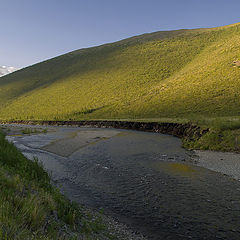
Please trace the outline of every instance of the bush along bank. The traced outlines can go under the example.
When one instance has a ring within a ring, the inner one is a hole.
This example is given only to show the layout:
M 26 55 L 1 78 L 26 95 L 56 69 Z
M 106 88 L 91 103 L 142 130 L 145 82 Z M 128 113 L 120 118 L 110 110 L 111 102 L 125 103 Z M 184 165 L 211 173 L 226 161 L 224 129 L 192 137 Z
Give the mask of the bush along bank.
M 86 214 L 86 211 L 81 209 L 75 204 L 66 199 L 62 194 L 50 184 L 50 177 L 44 170 L 37 160 L 33 161 L 29 160 L 12 144 L 6 140 L 4 134 L 0 132 L 0 220 L 0 239 L 15 240 L 37 239 L 42 240 L 63 239 L 67 240 L 80 239 L 103 239 L 98 237 L 105 232 L 101 219 L 90 214 Z

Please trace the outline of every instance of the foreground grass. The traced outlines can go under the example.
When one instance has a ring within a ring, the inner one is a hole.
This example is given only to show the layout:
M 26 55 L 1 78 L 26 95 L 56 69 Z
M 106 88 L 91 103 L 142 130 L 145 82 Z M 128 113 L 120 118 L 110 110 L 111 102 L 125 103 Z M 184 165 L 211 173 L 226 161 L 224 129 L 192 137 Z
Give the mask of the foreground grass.
M 26 158 L 16 149 L 14 145 L 5 140 L 4 134 L 0 132 L 0 219 L 0 239 L 13 240 L 42 239 L 46 240 L 49 239 L 95 239 L 94 235 L 105 230 L 100 218 L 93 218 L 91 214 L 87 216 L 83 214 L 80 208 L 75 204 L 69 201 L 54 188 L 50 183 L 50 179 L 48 175 L 43 169 L 37 160 L 31 161 Z

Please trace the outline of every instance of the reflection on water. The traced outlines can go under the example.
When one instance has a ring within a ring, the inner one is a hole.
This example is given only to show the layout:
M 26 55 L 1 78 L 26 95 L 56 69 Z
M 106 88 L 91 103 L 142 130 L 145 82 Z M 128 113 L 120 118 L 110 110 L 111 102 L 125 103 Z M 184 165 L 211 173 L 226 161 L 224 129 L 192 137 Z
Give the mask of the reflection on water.
M 154 163 L 153 164 L 153 168 L 156 170 L 165 170 L 167 173 L 172 174 L 179 174 L 183 176 L 187 176 L 191 177 L 196 175 L 197 171 L 197 170 L 195 167 L 185 163 L 171 162 L 156 162 Z

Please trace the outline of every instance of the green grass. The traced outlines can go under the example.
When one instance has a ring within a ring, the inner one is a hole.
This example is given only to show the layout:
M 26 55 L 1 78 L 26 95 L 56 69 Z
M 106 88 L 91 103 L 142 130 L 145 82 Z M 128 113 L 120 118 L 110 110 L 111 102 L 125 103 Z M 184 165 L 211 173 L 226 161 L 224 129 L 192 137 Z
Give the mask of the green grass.
M 0 98 L 1 102 L 0 115 L 1 120 L 20 119 L 71 119 L 148 118 L 177 117 L 188 117 L 188 115 L 221 116 L 235 116 L 240 114 L 240 83 L 239 78 L 240 70 L 232 64 L 240 57 L 240 24 L 221 28 L 188 30 L 164 32 L 143 35 L 118 42 L 97 47 L 75 51 L 64 55 L 29 67 L 3 77 L 0 82 Z
M 221 128 L 226 130 L 239 129 L 239 123 L 232 119 L 240 117 L 240 70 L 238 66 L 240 59 L 240 23 L 223 27 L 208 29 L 201 29 L 158 32 L 137 36 L 117 42 L 96 47 L 78 50 L 49 60 L 23 69 L 1 78 L 0 85 L 0 120 L 79 120 L 102 119 L 146 119 L 181 119 L 189 121 L 206 121 L 207 126 Z M 225 118 L 230 120 L 221 122 Z
M 93 236 L 105 229 L 99 217 L 95 218 L 91 215 L 85 216 L 77 205 L 71 202 L 61 195 L 58 190 L 51 186 L 48 174 L 44 171 L 41 165 L 37 160 L 31 161 L 26 158 L 16 149 L 14 145 L 6 141 L 4 134 L 0 132 L 0 218 L 0 239 L 14 240 L 39 239 L 49 240 L 56 239 L 74 240 L 81 236 L 81 239 L 98 239 Z
M 198 118 L 190 117 L 191 121 L 199 126 L 203 128 L 209 128 L 209 132 L 203 136 L 199 139 L 191 139 L 187 138 L 183 139 L 183 145 L 185 148 L 192 149 L 210 150 L 219 151 L 229 151 L 240 152 L 240 117 L 237 116 L 233 117 L 207 117 L 209 118 L 199 116 Z
M 211 129 L 209 133 L 206 134 L 199 139 L 184 139 L 183 142 L 183 146 L 189 149 L 211 150 L 220 151 L 229 151 L 240 152 L 240 129 L 234 130 L 227 130 Z
M 22 134 L 26 134 L 41 133 L 47 133 L 48 130 L 46 128 L 44 129 L 39 129 L 33 128 L 35 129 L 31 128 L 25 128 L 21 130 Z

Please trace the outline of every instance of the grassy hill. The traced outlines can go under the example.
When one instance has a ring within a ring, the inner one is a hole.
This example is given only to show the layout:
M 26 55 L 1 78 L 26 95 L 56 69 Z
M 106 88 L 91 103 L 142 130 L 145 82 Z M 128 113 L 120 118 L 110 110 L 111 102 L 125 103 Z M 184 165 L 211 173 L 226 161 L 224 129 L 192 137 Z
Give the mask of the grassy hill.
M 240 68 L 238 67 L 240 58 L 240 24 L 235 24 L 223 27 L 206 29 L 167 31 L 141 35 L 113 43 L 91 48 L 78 50 L 23 69 L 1 78 L 0 83 L 0 119 L 4 120 L 17 119 L 42 119 L 47 120 L 60 119 L 156 119 L 165 117 L 176 118 L 223 117 L 231 117 L 240 115 Z

